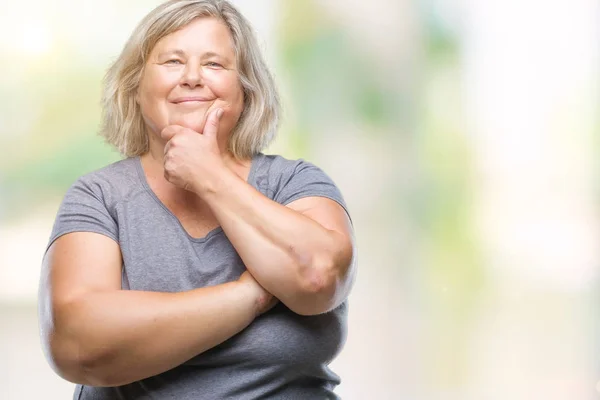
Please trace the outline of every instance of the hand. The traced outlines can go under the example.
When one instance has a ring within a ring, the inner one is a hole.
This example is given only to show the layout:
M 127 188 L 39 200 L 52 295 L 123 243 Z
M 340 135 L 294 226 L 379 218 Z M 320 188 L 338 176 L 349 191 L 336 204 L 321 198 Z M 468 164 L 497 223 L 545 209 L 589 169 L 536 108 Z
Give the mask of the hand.
M 256 308 L 256 316 L 260 315 L 266 312 L 275 306 L 279 301 L 279 300 L 270 293 L 265 290 L 255 279 L 250 272 L 246 270 L 242 274 L 238 280 L 238 282 L 245 285 L 251 289 L 252 295 L 255 302 Z
M 178 125 L 169 125 L 162 130 L 161 137 L 167 142 L 164 151 L 164 174 L 166 179 L 173 184 L 184 189 L 194 192 L 200 195 L 213 187 L 218 180 L 218 173 L 225 168 L 218 144 L 217 138 L 219 122 L 223 113 L 223 109 L 217 109 L 208 115 L 202 134 L 191 129 Z

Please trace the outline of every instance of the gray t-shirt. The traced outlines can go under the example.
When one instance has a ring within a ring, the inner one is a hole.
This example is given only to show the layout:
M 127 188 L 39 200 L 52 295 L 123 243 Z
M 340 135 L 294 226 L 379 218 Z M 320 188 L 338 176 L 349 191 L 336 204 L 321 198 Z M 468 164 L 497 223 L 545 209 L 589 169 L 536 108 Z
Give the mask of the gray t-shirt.
M 243 399 L 338 399 L 333 390 L 341 379 L 327 367 L 344 345 L 347 329 L 347 301 L 333 311 L 317 316 L 299 316 L 281 303 L 255 320 L 243 331 L 221 344 L 164 373 L 119 387 L 96 387 L 77 385 L 73 398 L 81 400 L 150 399 L 204 400 Z M 139 157 L 122 160 L 79 178 L 68 191 L 59 209 L 50 239 L 49 245 L 60 236 L 70 232 L 85 231 L 100 233 L 114 239 L 120 246 L 123 258 L 122 289 L 167 292 L 180 292 L 237 280 L 246 267 L 221 228 L 214 229 L 203 238 L 190 237 L 177 219 L 160 201 L 148 186 Z M 280 156 L 261 154 L 253 158 L 248 183 L 272 200 L 284 205 L 302 197 L 317 196 L 330 198 L 346 208 L 342 195 L 330 178 L 319 168 L 303 160 L 288 160 Z

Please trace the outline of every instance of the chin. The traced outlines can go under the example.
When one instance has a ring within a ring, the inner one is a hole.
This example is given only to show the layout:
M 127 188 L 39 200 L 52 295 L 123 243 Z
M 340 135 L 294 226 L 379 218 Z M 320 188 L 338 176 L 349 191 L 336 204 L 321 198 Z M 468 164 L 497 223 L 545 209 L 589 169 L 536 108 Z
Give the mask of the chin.
M 167 125 L 179 125 L 193 130 L 199 132 L 203 130 L 207 116 L 205 110 L 198 111 L 193 113 L 189 113 L 184 115 L 179 115 L 176 117 L 170 118 Z

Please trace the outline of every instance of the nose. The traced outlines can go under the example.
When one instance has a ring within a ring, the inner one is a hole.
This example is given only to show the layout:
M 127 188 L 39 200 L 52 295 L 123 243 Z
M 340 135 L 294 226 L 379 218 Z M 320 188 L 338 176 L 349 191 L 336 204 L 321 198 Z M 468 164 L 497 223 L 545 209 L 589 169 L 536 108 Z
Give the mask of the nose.
M 191 89 L 198 87 L 202 87 L 203 85 L 202 69 L 200 65 L 195 65 L 197 63 L 189 62 L 184 69 L 181 81 L 181 85 L 187 87 Z

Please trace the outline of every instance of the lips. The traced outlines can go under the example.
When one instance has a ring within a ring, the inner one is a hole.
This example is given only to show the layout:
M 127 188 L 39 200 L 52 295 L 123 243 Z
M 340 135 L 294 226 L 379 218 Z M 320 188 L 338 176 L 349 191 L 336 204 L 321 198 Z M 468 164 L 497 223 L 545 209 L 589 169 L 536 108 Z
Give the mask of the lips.
M 174 100 L 173 103 L 178 104 L 205 102 L 211 101 L 214 99 L 210 99 L 202 97 L 182 97 Z

